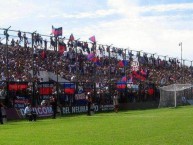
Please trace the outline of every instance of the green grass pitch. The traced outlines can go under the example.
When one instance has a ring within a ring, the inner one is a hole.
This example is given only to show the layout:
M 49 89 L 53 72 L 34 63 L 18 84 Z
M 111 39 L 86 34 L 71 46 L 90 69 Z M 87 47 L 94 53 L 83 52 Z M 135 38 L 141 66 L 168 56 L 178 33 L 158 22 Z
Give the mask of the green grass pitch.
M 97 113 L 92 116 L 80 115 L 67 116 L 61 117 L 57 117 L 57 119 L 40 119 L 35 122 L 29 122 L 25 120 L 19 121 L 10 121 L 3 125 L 0 125 L 0 145 L 193 145 L 193 106 L 184 106 L 186 107 L 171 108 L 159 109 L 130 111 L 124 111 L 116 113 L 112 112 L 108 113 Z

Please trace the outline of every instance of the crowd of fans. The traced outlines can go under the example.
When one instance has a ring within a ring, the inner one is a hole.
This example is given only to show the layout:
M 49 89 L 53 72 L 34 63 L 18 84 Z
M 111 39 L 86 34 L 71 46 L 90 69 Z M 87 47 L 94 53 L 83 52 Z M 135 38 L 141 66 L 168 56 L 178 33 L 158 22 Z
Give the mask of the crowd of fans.
M 43 39 L 40 34 L 33 34 L 33 41 L 27 38 L 26 34 L 19 31 L 16 39 L 9 39 L 8 46 L 1 42 L 0 45 L 0 81 L 29 82 L 38 82 L 45 81 L 38 77 L 38 75 L 41 71 L 53 72 L 54 74 L 72 82 L 87 83 L 91 82 L 108 86 L 110 84 L 114 84 L 116 89 L 116 82 L 128 82 L 131 84 L 138 85 L 140 90 L 144 90 L 152 84 L 157 87 L 174 83 L 192 83 L 192 66 L 181 65 L 178 59 L 173 58 L 163 57 L 143 52 L 122 49 L 108 46 L 98 45 L 95 43 L 84 42 L 62 38 L 57 38 L 51 37 L 49 41 Z M 135 101 L 131 96 L 131 101 Z M 142 100 L 146 97 L 143 97 Z

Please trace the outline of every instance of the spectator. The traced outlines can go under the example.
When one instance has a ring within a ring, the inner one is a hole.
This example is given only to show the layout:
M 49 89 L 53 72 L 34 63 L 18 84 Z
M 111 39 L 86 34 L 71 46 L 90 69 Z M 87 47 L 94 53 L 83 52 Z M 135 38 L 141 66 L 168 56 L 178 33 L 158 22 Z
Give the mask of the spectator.
M 22 41 L 22 37 L 20 29 L 18 32 L 18 36 L 20 40 L 21 41 Z
M 31 105 L 32 104 L 28 103 L 24 111 L 25 116 L 29 121 L 33 121 L 31 120 L 36 121 L 37 116 L 35 112 L 32 110 Z
M 50 98 L 50 103 L 52 107 L 53 114 L 52 118 L 55 119 L 56 119 L 57 109 L 57 100 L 55 96 L 51 97 Z
M 118 97 L 118 92 L 116 90 L 113 96 L 113 100 L 114 110 L 117 114 L 119 108 Z
M 15 42 L 13 38 L 11 41 L 11 46 L 14 47 L 15 46 Z
M 42 100 L 41 105 L 42 106 L 47 106 L 47 104 L 46 100 Z
M 87 107 L 88 111 L 87 109 L 87 115 L 90 116 L 91 114 L 91 110 L 92 100 L 91 93 L 89 91 L 86 96 L 87 102 Z
M 0 45 L 2 45 L 2 41 L 1 43 L 2 40 L 0 36 Z
M 0 123 L 3 124 L 3 120 L 2 107 L 4 107 L 4 105 L 0 100 Z

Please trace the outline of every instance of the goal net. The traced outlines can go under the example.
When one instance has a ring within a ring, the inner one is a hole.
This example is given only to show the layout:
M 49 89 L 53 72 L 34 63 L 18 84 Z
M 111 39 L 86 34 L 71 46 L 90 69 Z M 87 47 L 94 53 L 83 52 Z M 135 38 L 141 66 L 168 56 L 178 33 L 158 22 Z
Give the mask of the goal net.
M 164 107 L 174 107 L 186 104 L 188 99 L 193 99 L 192 90 L 193 85 L 191 84 L 173 84 L 171 85 L 160 87 L 160 95 L 159 108 Z

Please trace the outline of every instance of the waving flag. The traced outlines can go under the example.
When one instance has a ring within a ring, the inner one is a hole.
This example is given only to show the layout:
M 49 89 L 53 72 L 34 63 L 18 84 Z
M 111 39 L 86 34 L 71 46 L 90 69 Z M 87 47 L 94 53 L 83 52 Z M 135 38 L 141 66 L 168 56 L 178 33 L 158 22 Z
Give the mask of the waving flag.
M 66 44 L 64 42 L 60 42 L 59 40 L 58 46 L 58 50 L 60 54 L 61 56 L 65 50 L 66 52 Z
M 87 55 L 87 59 L 92 61 L 95 57 L 95 54 L 93 53 L 91 53 Z
M 145 77 L 138 72 L 134 71 L 132 73 L 134 78 L 140 80 L 141 81 L 145 81 L 147 79 Z
M 94 43 L 96 43 L 96 41 L 95 36 L 92 36 L 88 39 Z
M 69 38 L 69 41 L 74 41 L 75 39 L 72 33 Z
M 52 27 L 52 31 L 51 35 L 52 33 L 55 37 L 62 36 L 62 27 L 56 28 L 55 29 L 53 25 Z
M 128 61 L 126 60 L 120 60 L 118 63 L 119 68 L 120 67 L 124 67 L 128 65 Z

